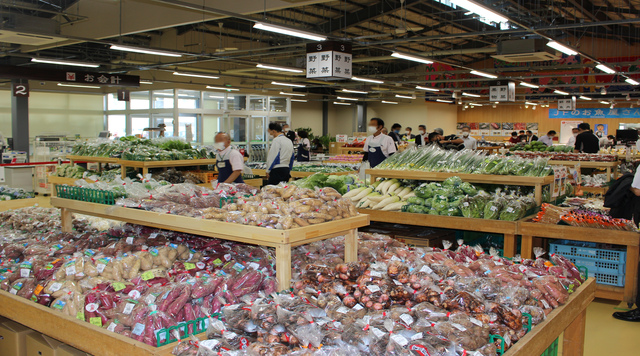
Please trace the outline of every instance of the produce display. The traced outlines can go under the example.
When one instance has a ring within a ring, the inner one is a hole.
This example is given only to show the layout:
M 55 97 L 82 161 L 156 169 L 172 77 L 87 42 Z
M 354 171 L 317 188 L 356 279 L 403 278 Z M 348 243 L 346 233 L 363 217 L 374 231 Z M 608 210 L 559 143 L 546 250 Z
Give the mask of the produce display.
M 183 160 L 207 158 L 215 158 L 215 154 L 204 149 L 193 149 L 190 144 L 178 139 L 161 138 L 157 139 L 141 139 L 131 136 L 127 136 L 114 141 L 91 143 L 86 142 L 76 144 L 73 148 L 71 154 L 73 155 L 99 157 L 109 157 L 135 161 L 160 161 Z
M 463 150 L 459 151 L 451 150 L 445 150 L 435 146 L 427 146 L 409 149 L 390 156 L 373 169 L 378 170 L 403 170 L 437 172 L 467 173 L 474 174 L 507 175 L 544 177 L 551 174 L 552 170 L 548 163 L 548 158 L 527 159 L 514 156 L 506 157 L 499 155 L 486 155 L 481 151 Z
M 21 188 L 12 188 L 4 185 L 0 185 L 0 201 L 4 201 L 20 199 L 25 199 L 34 198 L 34 192 L 29 192 Z
M 454 216 L 463 216 L 469 218 L 478 218 L 513 221 L 521 219 L 528 210 L 535 208 L 535 201 L 532 194 L 524 195 L 517 191 L 507 191 L 500 188 L 495 189 L 492 193 L 488 193 L 467 182 L 463 182 L 460 177 L 452 176 L 441 183 L 435 182 L 423 183 L 393 179 L 378 181 L 372 186 L 353 189 L 344 195 L 355 203 L 357 208 L 362 208 L 387 211 L 399 211 L 437 215 Z
M 363 161 L 362 160 L 364 155 L 362 154 L 343 154 L 339 155 L 333 156 L 328 159 L 329 162 L 334 163 L 343 163 L 358 164 Z
M 605 211 L 597 209 L 590 209 L 586 207 L 571 207 L 565 208 L 543 203 L 541 210 L 533 220 L 535 222 L 551 224 L 562 224 L 580 227 L 632 231 L 639 231 L 633 221 L 624 219 L 613 218 Z
M 606 174 L 596 174 L 592 175 L 581 175 L 582 186 L 587 187 L 603 187 L 608 185 L 607 178 Z
M 100 172 L 85 169 L 85 168 L 79 165 L 73 164 L 63 164 L 58 166 L 57 166 L 55 171 L 51 173 L 51 176 L 79 179 L 87 178 L 97 180 L 97 179 L 109 181 L 113 180 L 121 176 L 121 168 L 116 168 L 108 170 L 104 170 Z
M 330 187 L 336 189 L 341 194 L 345 194 L 351 190 L 356 188 L 364 184 L 357 175 L 331 175 L 320 173 L 315 174 L 305 178 L 296 180 L 291 183 L 301 188 L 306 188 L 310 189 Z
M 357 171 L 359 168 L 359 164 L 336 164 L 332 163 L 328 164 L 309 164 L 295 163 L 291 171 L 302 172 L 330 173 L 344 172 L 348 172 Z
M 605 154 L 574 153 L 571 151 L 564 151 L 564 153 L 555 151 L 553 152 L 549 152 L 545 151 L 541 152 L 530 152 L 516 151 L 512 153 L 520 157 L 532 159 L 540 157 L 545 157 L 551 160 L 568 161 L 582 161 L 605 162 L 613 162 L 617 160 L 617 155 Z
M 531 152 L 573 152 L 575 148 L 571 146 L 559 145 L 548 146 L 540 141 L 534 141 L 530 143 L 518 143 L 509 149 L 512 152 L 520 151 Z

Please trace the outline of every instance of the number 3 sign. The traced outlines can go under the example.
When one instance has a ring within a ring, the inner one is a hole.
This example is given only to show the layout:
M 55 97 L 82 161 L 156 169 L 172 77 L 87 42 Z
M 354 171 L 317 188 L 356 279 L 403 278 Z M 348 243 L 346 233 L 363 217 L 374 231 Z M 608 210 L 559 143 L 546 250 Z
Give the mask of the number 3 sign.
M 29 87 L 28 83 L 24 83 L 26 84 L 13 84 L 13 96 L 20 97 L 29 97 Z

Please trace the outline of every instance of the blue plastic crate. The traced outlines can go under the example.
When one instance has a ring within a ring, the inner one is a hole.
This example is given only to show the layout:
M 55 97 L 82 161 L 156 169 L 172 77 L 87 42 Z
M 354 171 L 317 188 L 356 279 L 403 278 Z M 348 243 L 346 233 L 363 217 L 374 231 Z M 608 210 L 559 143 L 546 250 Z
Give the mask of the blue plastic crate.
M 592 275 L 596 278 L 596 282 L 602 284 L 610 285 L 619 287 L 623 287 L 625 284 L 625 275 L 623 274 L 620 275 L 603 273 L 595 273 Z
M 623 263 L 613 261 L 601 260 L 593 258 L 585 257 L 575 257 L 563 255 L 564 256 L 577 266 L 583 266 L 587 267 L 589 272 L 594 273 L 616 274 L 620 274 L 624 275 L 626 270 L 626 265 Z
M 597 283 L 621 287 L 625 285 L 626 259 L 626 251 L 614 249 L 602 249 L 594 247 L 581 246 L 582 242 L 569 242 L 560 239 L 559 243 L 550 243 L 550 254 L 556 253 L 564 256 L 576 265 L 587 267 L 591 276 L 595 277 Z
M 608 249 L 602 249 L 590 247 L 583 247 L 553 243 L 550 243 L 550 254 L 557 253 L 567 257 L 584 257 L 608 261 L 618 262 L 624 264 L 626 263 L 626 251 L 622 250 Z

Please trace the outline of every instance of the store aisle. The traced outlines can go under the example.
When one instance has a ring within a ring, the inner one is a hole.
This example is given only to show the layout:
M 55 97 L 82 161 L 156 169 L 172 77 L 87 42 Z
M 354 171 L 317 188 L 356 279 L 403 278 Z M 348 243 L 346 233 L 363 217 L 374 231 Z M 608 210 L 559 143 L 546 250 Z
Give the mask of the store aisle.
M 46 196 L 38 195 L 37 194 L 36 199 L 38 199 L 38 205 L 42 207 L 51 207 L 50 200 L 50 196 Z
M 621 308 L 618 302 L 596 299 L 588 308 L 585 342 L 585 356 L 618 355 L 637 355 L 640 348 L 640 323 L 625 322 L 614 319 L 611 315 L 616 311 L 626 311 Z

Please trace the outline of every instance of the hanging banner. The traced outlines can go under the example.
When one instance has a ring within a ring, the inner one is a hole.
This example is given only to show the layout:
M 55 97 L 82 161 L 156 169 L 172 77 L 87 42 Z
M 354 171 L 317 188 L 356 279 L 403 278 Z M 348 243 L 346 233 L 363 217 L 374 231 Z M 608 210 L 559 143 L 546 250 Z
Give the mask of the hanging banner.
M 631 118 L 640 118 L 640 108 L 616 108 L 612 109 L 608 108 L 586 108 L 569 111 L 560 111 L 556 109 L 548 109 L 550 119 L 559 119 L 578 118 L 582 119 L 597 118 L 608 119 Z
M 140 77 L 132 75 L 103 73 L 72 69 L 66 70 L 30 67 L 22 66 L 24 67 L 0 65 L 0 78 L 9 79 L 21 79 L 30 80 L 49 81 L 87 85 L 104 86 L 131 86 L 140 87 Z

